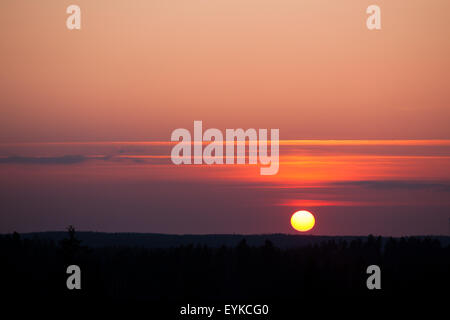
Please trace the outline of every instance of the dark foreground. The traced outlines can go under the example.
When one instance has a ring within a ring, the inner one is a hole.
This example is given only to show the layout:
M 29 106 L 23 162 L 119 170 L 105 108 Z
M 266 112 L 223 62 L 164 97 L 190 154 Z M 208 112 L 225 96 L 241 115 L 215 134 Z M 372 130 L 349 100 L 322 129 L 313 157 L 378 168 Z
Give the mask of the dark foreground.
M 136 300 L 158 302 L 175 306 L 171 313 L 176 313 L 186 303 L 217 305 L 242 302 L 258 304 L 294 301 L 299 302 L 302 298 L 323 297 L 387 297 L 394 299 L 405 296 L 445 298 L 450 287 L 450 245 L 441 243 L 438 238 L 381 238 L 372 236 L 350 240 L 332 238 L 319 242 L 296 247 L 278 248 L 268 239 L 260 246 L 249 245 L 245 238 L 234 246 L 183 245 L 171 248 L 119 247 L 110 246 L 98 247 L 85 246 L 72 231 L 64 239 L 57 241 L 36 237 L 23 237 L 17 234 L 0 236 L 0 271 L 3 276 L 2 289 L 13 299 L 75 299 L 89 301 L 108 300 L 125 301 Z M 81 290 L 67 290 L 66 283 L 68 276 L 66 270 L 69 265 L 78 265 L 81 270 Z M 368 265 L 378 265 L 381 270 L 381 290 L 369 290 L 365 282 L 369 276 L 366 272 Z

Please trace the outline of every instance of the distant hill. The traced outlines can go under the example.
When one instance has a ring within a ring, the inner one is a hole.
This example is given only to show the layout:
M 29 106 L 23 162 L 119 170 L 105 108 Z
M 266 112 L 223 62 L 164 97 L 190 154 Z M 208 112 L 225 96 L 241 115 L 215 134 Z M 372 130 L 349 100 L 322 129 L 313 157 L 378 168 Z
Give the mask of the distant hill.
M 249 246 L 263 246 L 266 240 L 270 240 L 276 247 L 283 248 L 301 247 L 303 246 L 312 245 L 331 240 L 338 241 L 344 240 L 349 241 L 360 239 L 363 241 L 367 241 L 367 236 L 323 236 L 301 235 L 275 234 L 248 235 L 230 234 L 190 235 L 179 235 L 148 233 L 116 233 L 86 232 L 80 231 L 76 233 L 78 239 L 82 240 L 82 244 L 91 247 L 134 247 L 157 248 L 166 248 L 190 245 L 198 246 L 219 247 L 223 246 L 234 247 L 244 238 Z M 47 232 L 27 233 L 21 234 L 21 237 L 28 239 L 36 238 L 50 240 L 57 242 L 67 237 L 67 232 Z M 438 239 L 444 247 L 450 245 L 450 236 L 428 236 L 434 239 Z M 423 238 L 427 236 L 414 236 L 418 238 Z M 382 237 L 385 242 L 389 237 Z

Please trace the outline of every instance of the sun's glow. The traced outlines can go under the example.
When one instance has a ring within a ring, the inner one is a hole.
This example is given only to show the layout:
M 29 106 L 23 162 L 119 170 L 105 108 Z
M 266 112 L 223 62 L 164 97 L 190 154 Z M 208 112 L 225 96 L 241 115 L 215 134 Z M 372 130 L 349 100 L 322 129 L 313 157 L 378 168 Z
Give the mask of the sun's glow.
M 310 230 L 314 227 L 315 223 L 315 219 L 313 215 L 308 211 L 304 210 L 301 210 L 294 213 L 291 218 L 291 224 L 294 229 L 301 232 L 305 232 Z

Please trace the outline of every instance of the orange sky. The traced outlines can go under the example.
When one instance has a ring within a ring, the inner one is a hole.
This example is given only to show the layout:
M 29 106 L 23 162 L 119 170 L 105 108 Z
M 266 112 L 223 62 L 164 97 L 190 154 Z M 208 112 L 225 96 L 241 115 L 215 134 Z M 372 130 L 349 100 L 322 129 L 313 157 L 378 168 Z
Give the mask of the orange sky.
M 446 0 L 403 0 L 391 1 L 267 0 L 121 1 L 113 0 L 41 1 L 3 0 L 0 5 L 1 68 L 0 79 L 0 142 L 55 141 L 168 140 L 173 129 L 180 127 L 191 127 L 193 120 L 203 120 L 208 127 L 225 128 L 279 128 L 282 139 L 327 139 L 404 138 L 411 139 L 450 138 L 450 91 L 448 77 L 450 70 L 450 3 Z M 368 31 L 365 25 L 366 15 L 365 10 L 369 4 L 379 4 L 382 11 L 382 31 Z M 82 30 L 68 31 L 65 25 L 67 5 L 77 3 L 82 8 Z
M 385 235 L 446 234 L 450 199 L 450 140 L 373 140 L 331 141 L 327 140 L 287 141 L 280 142 L 280 169 L 278 175 L 261 177 L 258 165 L 172 165 L 169 154 L 173 143 L 163 142 L 19 143 L 0 144 L 0 232 L 48 230 L 59 230 L 71 223 L 83 230 L 185 233 L 292 233 L 289 223 L 290 214 L 299 209 L 308 209 L 316 215 L 317 224 L 310 234 L 381 234 Z
M 317 223 L 312 234 L 381 234 L 386 235 L 443 234 L 447 232 L 450 184 L 450 36 L 450 2 L 446 0 L 169 0 L 45 0 L 39 1 L 1 0 L 0 8 L 0 232 L 61 230 L 71 223 L 81 230 L 186 233 L 293 233 L 288 222 L 293 211 L 306 208 L 314 212 Z M 186 128 L 192 132 L 194 120 L 202 120 L 204 128 L 280 129 L 280 170 L 275 176 L 259 176 L 259 166 L 174 166 L 170 161 L 170 139 L 173 129 Z M 66 27 L 66 9 L 71 3 L 81 6 L 82 28 L 70 31 Z M 366 8 L 373 4 L 380 5 L 382 30 L 370 31 L 366 28 Z

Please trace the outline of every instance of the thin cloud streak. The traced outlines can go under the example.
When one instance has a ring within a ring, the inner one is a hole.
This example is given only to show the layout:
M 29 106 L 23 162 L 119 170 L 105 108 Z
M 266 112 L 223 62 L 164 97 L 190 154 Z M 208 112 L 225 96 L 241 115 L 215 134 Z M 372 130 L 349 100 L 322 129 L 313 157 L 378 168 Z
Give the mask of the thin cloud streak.
M 63 165 L 76 164 L 81 163 L 87 160 L 87 157 L 80 155 L 64 155 L 66 156 L 54 157 L 32 157 L 12 156 L 8 157 L 0 158 L 0 164 L 29 164 L 36 165 L 34 164 L 51 165 L 59 165 L 59 164 Z

